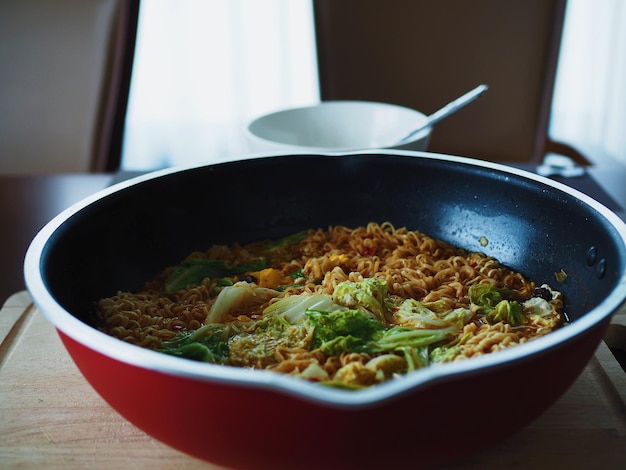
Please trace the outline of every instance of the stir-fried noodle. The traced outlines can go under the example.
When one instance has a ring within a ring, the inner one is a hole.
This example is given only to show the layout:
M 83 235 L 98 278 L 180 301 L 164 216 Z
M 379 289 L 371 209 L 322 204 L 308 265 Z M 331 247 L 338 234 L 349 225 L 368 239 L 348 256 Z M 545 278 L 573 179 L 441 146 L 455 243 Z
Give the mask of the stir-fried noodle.
M 245 245 L 213 246 L 205 252 L 194 252 L 180 265 L 166 269 L 159 279 L 148 282 L 140 293 L 121 292 L 98 302 L 97 313 L 102 331 L 129 343 L 183 357 L 232 366 L 268 369 L 309 380 L 349 387 L 370 386 L 428 365 L 474 357 L 518 345 L 545 334 L 564 324 L 562 296 L 546 285 L 540 287 L 481 253 L 469 253 L 421 233 L 374 222 L 355 229 L 340 226 L 306 231 L 277 241 L 260 241 Z

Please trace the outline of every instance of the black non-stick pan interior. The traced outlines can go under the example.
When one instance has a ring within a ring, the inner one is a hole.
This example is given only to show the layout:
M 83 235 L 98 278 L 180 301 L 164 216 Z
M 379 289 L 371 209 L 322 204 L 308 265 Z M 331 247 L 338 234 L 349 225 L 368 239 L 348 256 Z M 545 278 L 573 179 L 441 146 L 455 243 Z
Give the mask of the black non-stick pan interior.
M 80 210 L 60 226 L 46 247 L 42 261 L 45 280 L 56 299 L 67 309 L 86 319 L 94 301 L 122 290 L 137 289 L 169 265 L 175 264 L 193 250 L 203 250 L 215 243 L 225 244 L 277 237 L 305 229 L 339 224 L 349 226 L 385 221 L 421 231 L 471 251 L 481 251 L 535 280 L 537 284 L 548 283 L 565 294 L 568 314 L 573 320 L 595 306 L 614 288 L 626 264 L 626 253 L 618 233 L 600 212 L 571 194 L 555 188 L 543 179 L 521 177 L 496 166 L 476 165 L 462 159 L 425 158 L 391 154 L 361 154 L 338 156 L 286 156 L 246 160 L 177 171 L 142 181 L 107 195 Z

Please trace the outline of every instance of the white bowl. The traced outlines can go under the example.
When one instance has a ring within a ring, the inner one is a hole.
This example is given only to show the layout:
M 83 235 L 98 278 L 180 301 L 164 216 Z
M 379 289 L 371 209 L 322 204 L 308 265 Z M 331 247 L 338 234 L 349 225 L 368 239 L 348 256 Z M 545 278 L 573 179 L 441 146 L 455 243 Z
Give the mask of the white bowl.
M 423 125 L 427 119 L 426 115 L 415 110 L 392 104 L 362 101 L 325 101 L 316 105 L 282 110 L 255 119 L 247 127 L 247 139 L 253 152 L 280 151 L 300 152 L 305 151 L 318 152 L 323 151 L 328 152 L 386 148 L 416 150 L 426 150 L 430 138 L 431 128 L 426 128 L 401 145 L 397 143 L 413 130 Z

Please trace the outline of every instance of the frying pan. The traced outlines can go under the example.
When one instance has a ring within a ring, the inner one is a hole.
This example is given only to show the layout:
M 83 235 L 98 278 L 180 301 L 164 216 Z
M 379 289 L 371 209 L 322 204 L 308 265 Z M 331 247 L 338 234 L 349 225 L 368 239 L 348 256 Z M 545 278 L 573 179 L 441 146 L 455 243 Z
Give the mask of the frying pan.
M 626 227 L 617 216 L 596 201 L 560 183 L 511 167 L 466 158 L 407 151 L 372 151 L 347 154 L 273 155 L 202 166 L 164 170 L 123 182 L 85 199 L 51 221 L 32 242 L 25 260 L 26 284 L 37 306 L 58 330 L 67 349 L 88 381 L 116 410 L 141 429 L 181 451 L 232 468 L 327 468 L 400 467 L 425 468 L 453 461 L 508 437 L 543 413 L 575 381 L 598 346 L 612 314 L 626 298 Z M 94 329 L 91 318 L 94 301 L 122 290 L 134 290 L 195 250 L 204 250 L 212 244 L 243 243 L 336 224 L 356 227 L 374 221 L 415 229 L 471 251 L 483 252 L 540 284 L 547 283 L 563 293 L 570 325 L 524 345 L 478 358 L 422 369 L 397 380 L 356 392 L 329 388 L 279 374 L 198 363 L 153 352 L 114 339 Z

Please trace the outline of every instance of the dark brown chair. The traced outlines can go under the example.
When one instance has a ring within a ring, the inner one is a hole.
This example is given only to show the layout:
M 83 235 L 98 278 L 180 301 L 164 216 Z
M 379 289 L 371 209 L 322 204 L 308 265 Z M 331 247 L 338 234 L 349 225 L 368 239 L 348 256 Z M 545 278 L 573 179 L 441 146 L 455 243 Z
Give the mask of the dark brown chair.
M 42 2 L 34 0 L 2 0 L 0 7 L 0 173 L 57 173 L 90 171 L 111 172 L 119 167 L 138 22 L 139 0 L 59 0 Z
M 580 164 L 588 164 L 588 159 L 565 143 L 554 143 L 548 136 L 549 117 L 566 3 L 565 0 L 392 0 L 385 2 L 370 0 L 314 0 L 314 9 L 322 100 L 366 100 L 387 102 L 414 108 L 428 115 L 482 82 L 490 86 L 488 92 L 476 101 L 435 126 L 429 151 L 467 156 L 498 162 L 540 162 L 548 151 L 565 154 Z

